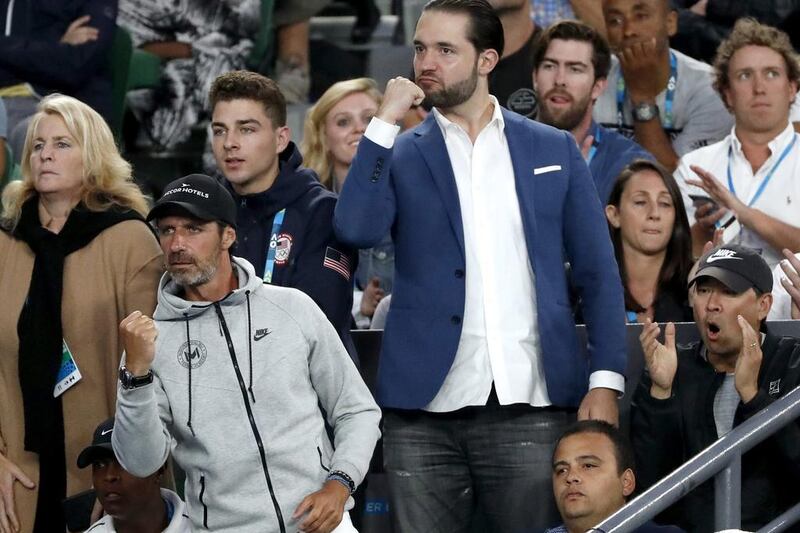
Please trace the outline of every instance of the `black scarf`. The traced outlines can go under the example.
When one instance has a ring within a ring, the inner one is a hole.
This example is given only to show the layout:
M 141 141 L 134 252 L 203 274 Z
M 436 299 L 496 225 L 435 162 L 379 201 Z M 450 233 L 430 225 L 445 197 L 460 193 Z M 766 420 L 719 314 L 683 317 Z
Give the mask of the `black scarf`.
M 66 471 L 64 425 L 61 397 L 52 398 L 61 361 L 63 336 L 61 318 L 64 261 L 67 256 L 89 244 L 99 233 L 116 224 L 128 220 L 143 220 L 139 214 L 131 210 L 90 211 L 80 203 L 70 214 L 62 230 L 57 235 L 42 227 L 38 212 L 38 197 L 33 197 L 23 205 L 19 222 L 13 233 L 14 237 L 27 243 L 35 255 L 34 265 L 29 289 L 17 326 L 19 342 L 19 377 L 23 400 L 25 431 L 24 444 L 26 450 L 40 454 L 40 477 L 36 518 L 34 531 L 64 531 L 61 503 L 66 494 Z

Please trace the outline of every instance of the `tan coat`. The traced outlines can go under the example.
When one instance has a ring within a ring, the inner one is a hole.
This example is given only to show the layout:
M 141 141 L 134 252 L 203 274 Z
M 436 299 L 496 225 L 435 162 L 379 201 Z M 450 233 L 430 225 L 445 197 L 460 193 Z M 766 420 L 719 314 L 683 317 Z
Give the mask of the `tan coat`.
M 162 253 L 155 237 L 141 221 L 125 221 L 105 230 L 85 247 L 69 255 L 65 260 L 62 305 L 62 323 L 65 338 L 83 378 L 63 394 L 68 496 L 91 488 L 91 468 L 77 469 L 76 460 L 81 450 L 90 443 L 95 426 L 114 414 L 118 368 L 122 351 L 118 330 L 119 321 L 136 309 L 150 315 L 155 308 L 157 286 L 163 267 Z M 38 455 L 24 451 L 24 417 L 18 371 L 18 350 L 17 323 L 29 286 L 35 257 L 27 245 L 0 231 L 0 452 L 21 468 L 38 486 L 39 470 Z M 32 531 L 37 497 L 36 490 L 29 490 L 16 483 L 14 493 L 22 533 Z

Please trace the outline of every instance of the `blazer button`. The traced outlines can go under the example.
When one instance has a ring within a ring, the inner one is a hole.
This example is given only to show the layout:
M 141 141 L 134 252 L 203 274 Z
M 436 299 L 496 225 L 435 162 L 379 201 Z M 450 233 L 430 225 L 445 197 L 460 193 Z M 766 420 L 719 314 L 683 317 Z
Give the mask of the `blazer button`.
M 451 318 L 451 323 L 455 325 L 460 325 L 462 320 L 460 316 L 456 315 L 453 315 Z
M 454 274 L 456 278 L 460 279 L 464 277 L 464 270 L 462 269 L 456 269 Z

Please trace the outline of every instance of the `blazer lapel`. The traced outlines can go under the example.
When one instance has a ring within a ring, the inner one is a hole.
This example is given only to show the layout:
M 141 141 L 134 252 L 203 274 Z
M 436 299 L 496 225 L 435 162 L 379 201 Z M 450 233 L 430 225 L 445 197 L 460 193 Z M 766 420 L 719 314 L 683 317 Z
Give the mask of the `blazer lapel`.
M 504 110 L 505 132 L 514 171 L 515 185 L 527 243 L 529 256 L 535 269 L 533 262 L 534 252 L 533 245 L 537 242 L 536 235 L 536 221 L 534 209 L 535 189 L 536 180 L 533 173 L 534 165 L 534 157 L 533 152 L 536 148 L 533 144 L 533 140 L 530 129 L 525 127 L 521 121 L 528 119 L 519 118 Z
M 428 167 L 432 178 L 436 185 L 444 204 L 452 228 L 457 238 L 463 256 L 465 257 L 464 235 L 457 186 L 442 133 L 434 117 L 433 113 L 429 113 L 425 121 L 416 129 L 414 142 Z

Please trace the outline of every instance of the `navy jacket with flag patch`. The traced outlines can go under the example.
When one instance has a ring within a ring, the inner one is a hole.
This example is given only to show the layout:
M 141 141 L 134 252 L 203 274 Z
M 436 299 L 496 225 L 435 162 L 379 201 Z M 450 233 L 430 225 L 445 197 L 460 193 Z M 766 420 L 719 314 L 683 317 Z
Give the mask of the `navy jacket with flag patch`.
M 250 195 L 238 195 L 226 181 L 226 185 L 237 204 L 237 241 L 232 253 L 252 263 L 258 276 L 264 279 L 270 242 L 275 228 L 275 250 L 271 284 L 299 289 L 311 297 L 321 309 L 335 328 L 351 356 L 355 355 L 350 337 L 352 298 L 352 276 L 357 264 L 357 252 L 339 242 L 333 232 L 332 218 L 337 196 L 323 187 L 312 170 L 302 167 L 302 156 L 293 142 L 279 156 L 279 173 L 273 185 L 266 191 Z M 276 215 L 285 208 L 282 222 L 279 227 L 274 227 Z

